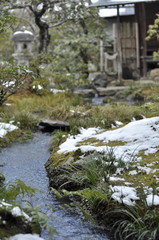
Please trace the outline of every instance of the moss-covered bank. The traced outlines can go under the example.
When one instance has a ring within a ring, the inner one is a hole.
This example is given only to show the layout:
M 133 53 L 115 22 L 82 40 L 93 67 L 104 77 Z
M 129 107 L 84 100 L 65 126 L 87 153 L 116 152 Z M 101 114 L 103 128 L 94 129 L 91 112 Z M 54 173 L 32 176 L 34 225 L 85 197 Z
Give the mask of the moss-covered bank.
M 158 154 L 159 144 L 154 147 L 152 153 L 145 145 L 143 151 L 138 151 L 138 153 L 131 156 L 129 162 L 124 160 L 125 156 L 117 159 L 114 153 L 114 149 L 120 147 L 130 147 L 129 142 L 122 140 L 118 141 L 101 141 L 101 138 L 91 137 L 84 134 L 83 140 L 80 135 L 68 136 L 70 142 L 74 141 L 73 147 L 73 151 L 69 150 L 69 141 L 66 143 L 66 135 L 60 134 L 61 138 L 58 142 L 59 146 L 53 141 L 56 147 L 52 149 L 51 155 L 45 166 L 48 172 L 52 189 L 60 198 L 67 196 L 80 198 L 83 212 L 87 209 L 91 215 L 97 218 L 99 222 L 101 222 L 114 231 L 114 237 L 119 240 L 130 239 L 142 240 L 149 239 L 157 240 L 159 238 L 158 219 L 159 210 L 158 175 Z M 150 122 L 150 128 L 155 135 L 158 128 L 158 117 L 147 120 L 135 121 L 141 123 Z M 112 130 L 100 129 L 100 135 L 104 132 L 115 132 L 114 125 Z M 105 147 L 106 153 L 94 150 L 96 148 Z M 62 142 L 65 141 L 64 147 L 65 151 L 61 151 Z M 121 128 L 125 129 L 123 126 L 115 127 L 122 133 Z M 81 149 L 87 149 L 87 146 L 91 146 L 90 150 L 81 151 Z M 137 137 L 133 141 L 134 145 L 137 141 Z M 132 121 L 131 126 L 135 126 Z M 128 196 L 130 197 L 131 201 L 129 201 Z M 57 141 L 57 136 L 54 137 Z M 153 127 L 153 120 L 155 124 Z

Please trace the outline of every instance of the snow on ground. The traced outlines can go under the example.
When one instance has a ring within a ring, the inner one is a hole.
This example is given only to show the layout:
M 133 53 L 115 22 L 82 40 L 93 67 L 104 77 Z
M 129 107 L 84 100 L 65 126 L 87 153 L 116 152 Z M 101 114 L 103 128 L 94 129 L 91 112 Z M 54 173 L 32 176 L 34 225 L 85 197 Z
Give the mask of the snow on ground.
M 44 240 L 44 239 L 40 237 L 36 234 L 18 234 L 16 235 L 11 237 L 6 240 Z
M 102 130 L 99 128 L 91 128 L 87 129 L 81 128 L 80 130 L 80 134 L 79 134 L 76 136 L 69 136 L 67 140 L 62 144 L 60 146 L 60 151 L 59 149 L 58 153 L 62 153 L 67 152 L 74 151 L 82 147 L 76 147 L 76 143 L 77 144 L 80 142 L 89 138 L 100 131 Z M 89 149 L 93 146 L 87 146 L 89 152 Z
M 4 137 L 7 133 L 12 131 L 18 129 L 18 127 L 10 123 L 4 123 L 0 122 L 0 138 Z
M 112 197 L 115 200 L 121 203 L 123 203 L 129 205 L 134 205 L 134 202 L 135 200 L 139 200 L 139 197 L 137 197 L 137 193 L 135 188 L 131 187 L 121 186 L 110 186 L 111 191 L 113 192 Z
M 60 145 L 58 153 L 63 153 L 73 151 L 79 149 L 83 152 L 90 151 L 95 150 L 93 151 L 102 152 L 109 151 L 111 147 L 105 146 L 99 146 L 85 145 L 81 143 L 81 145 L 77 146 L 78 143 L 90 138 L 94 138 L 107 144 L 111 141 L 118 141 L 125 142 L 125 144 L 114 148 L 114 153 L 117 159 L 119 159 L 124 155 L 124 161 L 130 161 L 133 155 L 138 155 L 139 151 L 144 150 L 145 154 L 154 153 L 157 151 L 157 146 L 159 146 L 159 117 L 152 117 L 154 118 L 144 119 L 140 120 L 131 122 L 128 124 L 120 128 L 107 131 L 102 131 L 102 129 L 98 128 L 81 129 L 79 134 L 75 136 L 69 136 L 67 140 L 62 144 Z
M 148 206 L 150 206 L 155 205 L 155 206 L 159 205 L 159 196 L 158 195 L 150 194 L 151 195 L 147 195 L 146 200 Z
M 141 158 L 135 156 L 141 151 L 146 155 L 157 152 L 159 145 L 159 117 L 154 117 L 150 118 L 145 118 L 141 120 L 133 121 L 122 127 L 121 124 L 116 124 L 119 128 L 114 129 L 114 124 L 112 130 L 106 131 L 99 128 L 95 128 L 81 129 L 79 134 L 75 136 L 68 136 L 67 140 L 59 146 L 58 153 L 62 154 L 68 152 L 75 151 L 79 149 L 83 152 L 91 151 L 104 152 L 108 152 L 113 149 L 116 159 L 121 159 L 127 163 L 137 160 L 141 160 Z M 139 200 L 138 199 L 135 188 L 129 187 L 113 186 L 115 187 L 111 187 L 112 195 L 113 199 L 120 202 L 124 203 L 128 205 L 133 205 L 135 200 Z M 136 166 L 137 170 L 130 171 L 130 175 L 138 174 L 139 171 L 143 171 L 147 174 L 152 173 L 157 171 L 152 169 L 148 166 Z M 147 205 L 159 205 L 159 196 L 155 195 L 153 199 L 152 194 L 147 195 Z M 91 137 L 97 140 L 97 143 L 102 142 L 101 146 L 95 146 L 93 142 L 93 144 L 88 144 Z M 113 147 L 106 146 L 112 141 L 117 141 L 119 146 Z M 120 174 L 122 170 L 118 168 L 116 173 Z M 87 143 L 81 141 L 84 141 L 88 139 Z

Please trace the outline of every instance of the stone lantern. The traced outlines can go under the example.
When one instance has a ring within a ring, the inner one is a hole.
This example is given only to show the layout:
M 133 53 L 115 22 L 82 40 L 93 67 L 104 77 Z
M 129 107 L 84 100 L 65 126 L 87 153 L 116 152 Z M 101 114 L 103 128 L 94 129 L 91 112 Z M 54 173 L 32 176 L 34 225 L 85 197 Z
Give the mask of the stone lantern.
M 12 41 L 14 41 L 15 45 L 14 49 L 14 53 L 12 55 L 14 58 L 17 64 L 22 65 L 29 65 L 29 61 L 33 58 L 32 47 L 32 43 L 34 39 L 34 36 L 32 32 L 25 29 L 27 28 L 23 27 L 22 30 L 14 32 L 14 33 L 12 37 Z

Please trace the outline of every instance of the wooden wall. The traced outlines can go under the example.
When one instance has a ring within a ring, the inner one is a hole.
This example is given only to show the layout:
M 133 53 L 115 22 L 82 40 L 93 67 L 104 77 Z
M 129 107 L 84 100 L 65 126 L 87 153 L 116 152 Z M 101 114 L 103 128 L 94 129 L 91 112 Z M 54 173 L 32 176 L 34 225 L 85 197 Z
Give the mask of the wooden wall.
M 109 19 L 109 21 L 112 25 L 114 42 L 113 45 L 113 52 L 118 54 L 121 50 L 122 58 L 122 70 L 123 78 L 130 79 L 136 79 L 142 76 L 146 77 L 148 72 L 155 67 L 159 67 L 157 62 L 153 60 L 152 56 L 153 52 L 159 50 L 159 41 L 155 38 L 149 41 L 146 41 L 148 26 L 154 22 L 157 13 L 159 13 L 159 1 L 154 2 L 144 3 L 145 2 L 135 4 L 135 16 L 120 16 L 120 19 L 118 19 L 114 17 Z M 117 66 L 119 61 L 121 61 L 121 58 L 117 58 Z M 119 47 L 119 40 L 120 42 L 120 50 Z M 118 20 L 119 21 L 120 20 L 120 26 Z M 119 35 L 119 30 L 121 31 Z
M 140 65 L 140 71 L 141 75 L 146 77 L 151 69 L 158 67 L 157 64 L 159 64 L 155 61 L 154 61 L 152 56 L 154 51 L 157 51 L 159 48 L 159 42 L 156 37 L 149 41 L 146 41 L 145 39 L 147 35 L 148 26 L 154 23 L 155 17 L 156 19 L 156 14 L 159 13 L 159 2 L 155 1 L 157 2 L 142 3 L 136 4 L 136 10 L 135 8 L 136 14 L 136 18 L 138 22 L 139 30 L 139 41 Z

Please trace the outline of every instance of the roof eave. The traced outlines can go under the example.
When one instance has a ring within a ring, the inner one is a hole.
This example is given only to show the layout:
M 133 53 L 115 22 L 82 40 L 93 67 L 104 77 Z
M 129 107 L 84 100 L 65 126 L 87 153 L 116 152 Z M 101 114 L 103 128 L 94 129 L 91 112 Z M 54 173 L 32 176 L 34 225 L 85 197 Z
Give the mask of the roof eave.
M 106 2 L 105 4 L 105 1 L 102 1 L 98 0 L 100 1 L 91 4 L 90 6 L 95 7 L 105 7 L 118 6 L 118 5 L 122 6 L 130 4 L 136 4 L 144 2 L 146 3 L 155 2 L 158 0 L 146 0 L 148 1 L 143 0 L 139 0 L 135 1 L 136 0 L 132 1 L 123 1 L 117 2 L 115 1 L 111 3 L 112 2 Z

